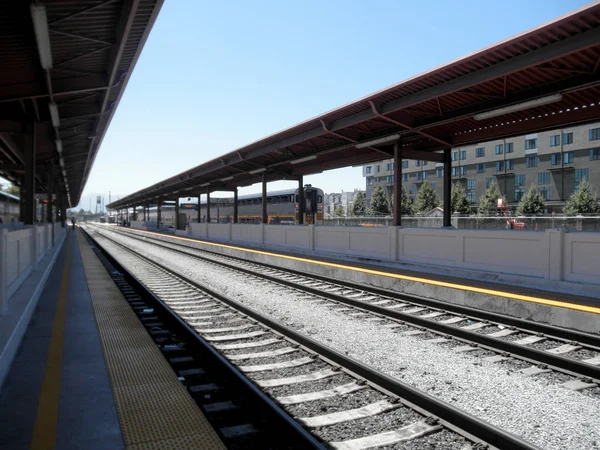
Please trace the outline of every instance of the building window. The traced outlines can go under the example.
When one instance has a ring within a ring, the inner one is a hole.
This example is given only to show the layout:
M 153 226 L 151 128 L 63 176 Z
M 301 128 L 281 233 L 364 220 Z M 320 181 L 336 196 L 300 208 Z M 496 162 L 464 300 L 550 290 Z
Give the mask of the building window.
M 391 164 L 389 163 L 387 163 L 386 166 L 386 171 L 390 171 Z
M 478 163 L 476 169 L 477 173 L 485 173 L 486 167 L 485 163 Z
M 596 148 L 598 149 L 591 149 L 590 152 L 590 161 L 595 160 L 600 160 L 600 148 Z
M 526 167 L 529 168 L 533 168 L 538 166 L 538 157 L 536 156 L 532 156 L 534 157 L 527 157 L 526 160 Z
M 476 156 L 477 158 L 486 156 L 485 155 L 485 147 L 479 147 L 481 148 L 476 148 Z
M 466 176 L 466 167 L 462 166 L 460 168 L 460 175 L 462 176 Z
M 495 146 L 495 154 L 498 155 L 503 154 L 504 150 L 504 146 L 503 144 L 499 144 Z
M 457 161 L 458 159 L 458 152 L 456 151 L 454 152 L 452 152 L 451 156 L 451 160 L 453 161 Z
M 428 177 L 428 173 L 430 172 L 424 171 L 423 174 L 423 180 L 426 180 Z
M 421 162 L 420 160 L 416 160 L 415 162 L 415 166 L 418 167 L 419 167 Z
M 515 186 L 525 186 L 526 180 L 526 176 L 525 174 L 515 175 Z
M 574 162 L 574 152 L 566 152 L 564 153 L 563 154 L 563 160 L 564 164 L 570 164 Z
M 417 181 L 421 181 L 423 177 L 422 176 L 423 173 L 421 172 L 417 172 L 416 175 L 416 179 Z
M 594 129 L 590 129 L 589 132 L 589 140 L 600 140 L 600 128 L 596 128 Z
M 538 173 L 538 185 L 549 185 L 550 183 L 550 172 L 540 172 L 542 173 Z
M 460 160 L 466 160 L 466 150 L 461 150 L 459 156 Z
M 467 190 L 472 190 L 476 189 L 476 179 L 468 179 L 467 182 Z
M 402 174 L 403 178 L 403 181 L 408 181 L 409 179 L 409 175 L 408 173 L 404 173 Z
M 514 148 L 513 145 L 513 143 L 506 143 L 505 146 L 505 153 L 512 153 Z
M 550 146 L 552 147 L 559 146 L 560 144 L 560 135 L 552 135 L 554 136 L 550 136 Z
M 514 200 L 515 202 L 519 202 L 523 196 L 525 192 L 525 189 L 515 189 L 514 194 Z
M 550 196 L 550 188 L 546 187 L 541 187 L 543 188 L 538 188 L 538 192 L 542 197 L 545 201 L 549 201 L 551 197 Z
M 504 161 L 497 161 L 496 164 L 496 172 L 502 172 L 504 169 Z
M 436 178 L 442 178 L 444 174 L 444 169 L 442 168 L 436 168 Z
M 533 139 L 526 139 L 525 142 L 525 150 L 530 150 L 537 149 L 537 138 Z
M 409 193 L 412 194 L 416 194 L 417 190 L 417 188 L 416 184 L 411 184 L 409 187 Z
M 422 161 L 422 166 L 426 166 L 428 162 L 429 161 Z
M 589 170 L 590 169 L 587 168 L 583 169 L 576 169 L 575 172 L 575 183 L 577 184 L 585 180 L 589 180 Z
M 486 178 L 486 189 L 492 184 L 493 184 L 495 179 L 493 178 L 495 177 L 489 177 L 491 178 Z
M 368 179 L 367 177 L 367 186 L 371 186 L 373 183 L 373 178 L 369 177 Z
M 372 172 L 372 168 L 371 166 L 367 166 L 366 169 L 366 174 L 371 174 Z
M 458 176 L 458 169 L 460 168 L 456 167 L 452 167 L 451 170 L 451 174 L 454 178 L 454 176 Z
M 551 155 L 551 165 L 555 166 L 556 165 L 560 165 L 561 163 L 561 154 L 559 153 L 555 153 Z
M 432 182 L 431 185 L 433 189 L 436 189 L 436 183 L 434 182 Z
M 379 173 L 380 173 L 380 165 L 377 165 L 376 168 L 376 172 Z
M 391 176 L 387 176 L 386 178 L 386 182 L 389 184 L 393 184 L 394 182 L 394 177 L 392 174 Z
M 409 162 L 408 160 L 403 160 L 402 163 L 402 168 L 408 168 Z
M 476 193 L 474 192 L 467 192 L 467 198 L 471 204 L 476 202 Z
M 506 170 L 514 170 L 514 161 L 512 160 L 506 160 L 505 162 Z
M 573 142 L 573 133 L 571 132 L 569 133 L 564 133 L 563 136 L 563 144 L 565 145 L 572 144 Z

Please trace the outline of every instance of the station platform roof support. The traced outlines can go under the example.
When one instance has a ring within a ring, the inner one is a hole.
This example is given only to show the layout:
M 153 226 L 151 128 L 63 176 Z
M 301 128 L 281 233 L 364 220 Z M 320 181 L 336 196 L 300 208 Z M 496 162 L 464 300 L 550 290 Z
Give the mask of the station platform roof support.
M 45 193 L 73 208 L 78 204 L 99 148 L 151 28 L 162 5 L 162 0 L 102 0 L 83 2 L 68 2 L 56 0 L 48 0 L 43 2 L 4 2 L 0 7 L 0 58 L 2 65 L 0 72 L 0 176 L 21 187 L 22 219 L 26 224 L 34 220 L 34 194 Z
M 382 90 L 233 151 L 134 193 L 107 206 L 114 209 L 143 204 L 158 197 L 193 196 L 208 189 L 228 191 L 265 180 L 296 179 L 300 176 L 390 158 L 434 161 L 448 166 L 449 148 L 574 124 L 599 120 L 600 111 L 600 2 L 596 2 L 552 21 Z M 444 182 L 447 193 L 445 225 L 449 225 L 449 200 L 450 176 L 445 176 Z

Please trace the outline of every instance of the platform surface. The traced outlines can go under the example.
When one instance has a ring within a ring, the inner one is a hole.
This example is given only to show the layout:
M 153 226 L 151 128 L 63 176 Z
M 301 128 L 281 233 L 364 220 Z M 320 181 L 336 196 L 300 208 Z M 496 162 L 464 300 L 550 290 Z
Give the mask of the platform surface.
M 87 449 L 219 449 L 224 447 L 218 437 L 166 361 L 82 235 L 69 231 L 66 242 L 55 263 L 21 345 L 0 393 L 0 450 L 24 449 Z

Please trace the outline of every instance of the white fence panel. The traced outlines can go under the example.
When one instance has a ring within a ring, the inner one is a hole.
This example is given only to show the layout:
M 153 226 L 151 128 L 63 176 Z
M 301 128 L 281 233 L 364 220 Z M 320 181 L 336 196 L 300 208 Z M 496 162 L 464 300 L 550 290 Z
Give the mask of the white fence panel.
M 572 281 L 596 284 L 600 284 L 600 233 L 580 232 L 570 232 L 564 234 L 564 250 L 563 255 L 564 259 L 563 268 L 563 275 L 565 280 Z
M 232 241 L 242 241 L 255 243 L 262 244 L 262 229 L 263 225 L 247 224 L 232 224 Z
M 310 233 L 312 233 L 312 227 L 306 226 L 271 225 L 264 225 L 264 234 L 265 232 L 264 243 L 267 245 L 274 245 L 294 248 L 309 249 L 311 248 L 311 244 Z
M 231 224 L 208 223 L 208 238 L 222 241 L 226 241 L 230 240 L 230 230 Z

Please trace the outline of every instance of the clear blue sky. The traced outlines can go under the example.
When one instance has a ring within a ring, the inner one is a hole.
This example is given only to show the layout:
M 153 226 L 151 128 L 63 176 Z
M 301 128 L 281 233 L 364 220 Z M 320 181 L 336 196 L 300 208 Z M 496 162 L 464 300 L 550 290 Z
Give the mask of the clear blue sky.
M 589 3 L 581 0 L 506 0 L 499 3 L 479 0 L 384 0 L 354 1 L 341 0 L 265 1 L 228 1 L 166 0 L 147 42 L 102 145 L 82 198 L 81 207 L 89 208 L 89 195 L 104 195 L 123 196 L 294 124 L 540 24 Z M 319 186 L 329 193 L 365 187 L 360 168 L 348 168 L 306 178 L 306 182 Z M 286 181 L 269 184 L 269 189 L 286 188 Z M 258 192 L 259 187 L 244 188 L 243 193 Z

